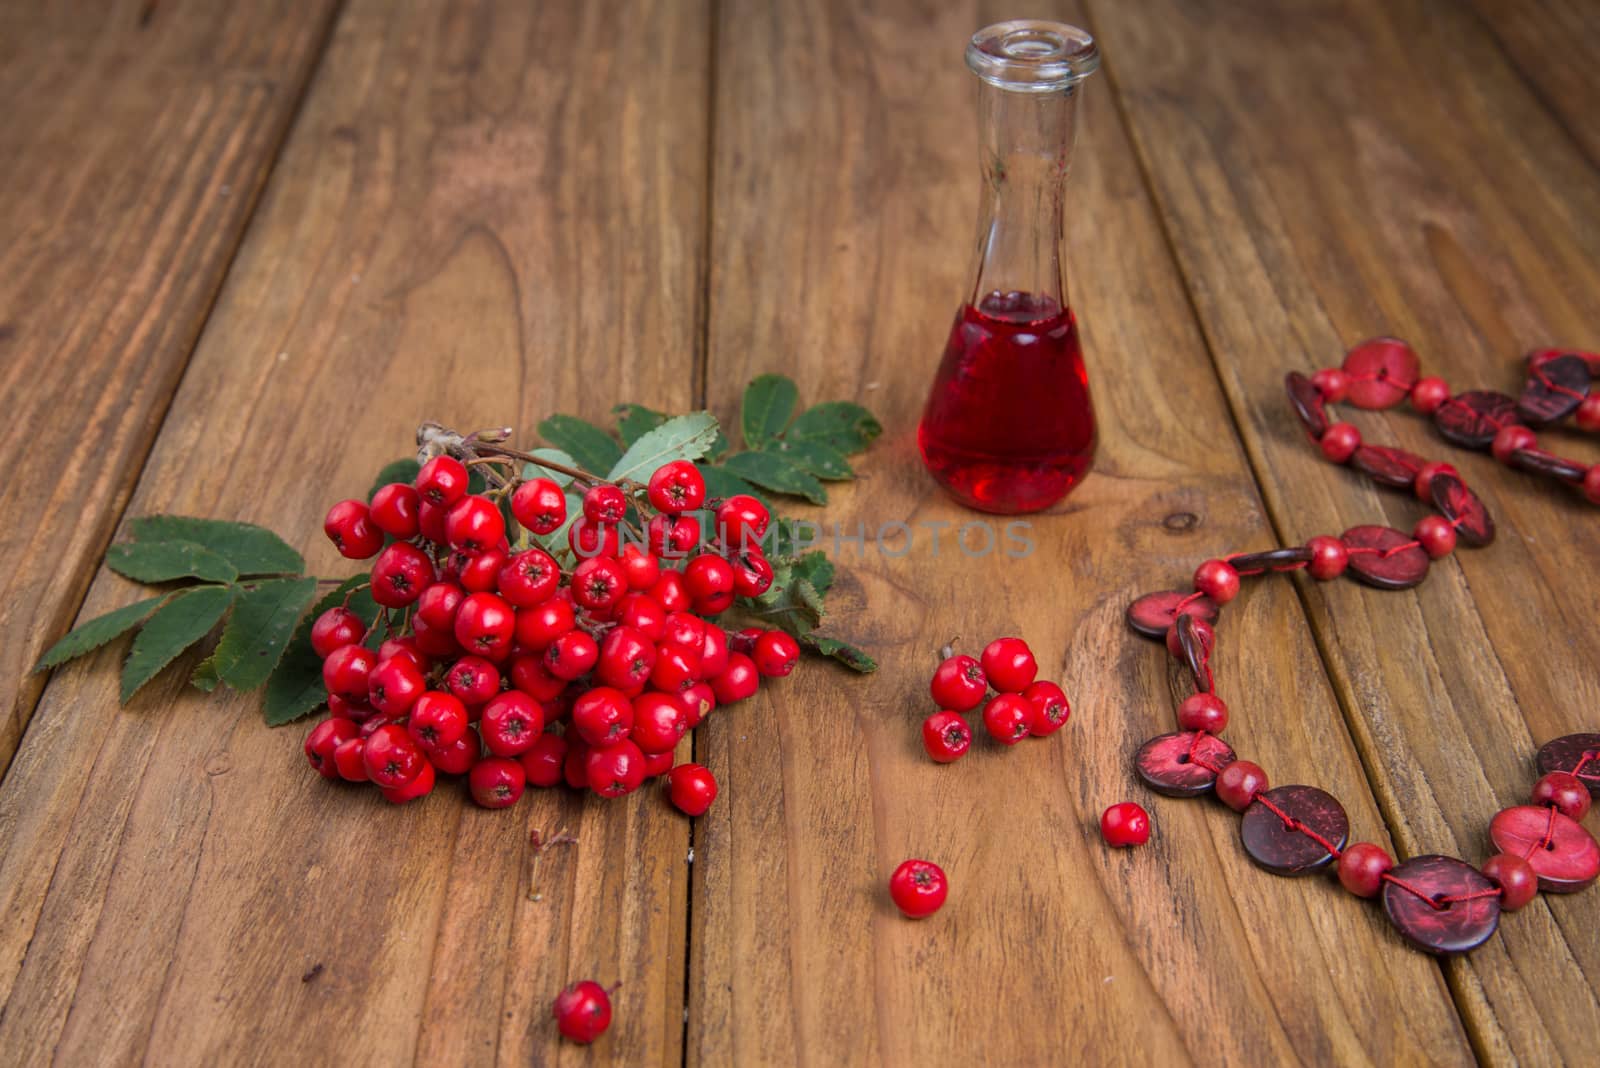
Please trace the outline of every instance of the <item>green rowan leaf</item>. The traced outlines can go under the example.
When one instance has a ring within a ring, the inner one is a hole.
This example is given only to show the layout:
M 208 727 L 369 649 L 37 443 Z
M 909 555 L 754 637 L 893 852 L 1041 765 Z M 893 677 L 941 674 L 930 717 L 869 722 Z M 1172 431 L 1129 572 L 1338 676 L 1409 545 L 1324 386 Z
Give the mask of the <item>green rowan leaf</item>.
M 192 577 L 219 583 L 231 583 L 239 577 L 238 570 L 225 558 L 196 542 L 175 541 L 139 541 L 113 544 L 106 552 L 105 563 L 110 569 L 126 577 L 145 583 L 158 583 L 186 577 Z
M 625 446 L 632 446 L 643 435 L 665 423 L 670 418 L 667 414 L 636 404 L 619 404 L 612 409 L 617 418 L 618 430 Z
M 845 454 L 861 451 L 883 431 L 880 423 L 862 406 L 846 401 L 834 401 L 816 405 L 800 415 L 785 433 L 784 438 L 790 442 L 819 441 Z
M 543 477 L 549 479 L 564 488 L 574 481 L 573 476 L 564 472 L 544 467 L 535 463 L 529 463 L 524 466 L 521 477 L 526 480 Z M 566 452 L 559 449 L 541 448 L 532 451 L 531 455 L 569 467 L 579 466 L 574 458 Z
M 131 530 L 136 542 L 188 542 L 197 544 L 227 560 L 240 576 L 302 573 L 305 566 L 302 556 L 272 530 L 250 523 L 177 516 L 157 515 L 132 520 Z
M 835 481 L 854 479 L 854 472 L 845 456 L 832 446 L 820 440 L 811 439 L 794 442 L 775 440 L 766 444 L 763 451 L 772 452 L 784 457 L 796 466 L 820 479 Z
M 234 689 L 241 691 L 257 688 L 265 683 L 281 659 L 298 621 L 315 594 L 316 579 L 308 578 L 267 580 L 242 591 L 234 607 L 215 651 L 209 662 L 216 677 Z
M 142 687 L 188 648 L 206 636 L 221 619 L 233 602 L 235 589 L 224 586 L 199 586 L 179 591 L 145 622 L 135 640 L 122 674 L 121 700 L 125 703 Z
M 32 670 L 36 672 L 52 668 L 99 648 L 136 626 L 153 612 L 157 605 L 168 598 L 166 594 L 136 602 L 85 622 L 54 643 L 43 655 Z
M 590 472 L 598 473 L 610 470 L 616 465 L 623 453 L 622 447 L 604 429 L 572 416 L 557 414 L 549 417 L 538 424 L 538 434 L 552 445 L 564 451 L 576 460 L 577 465 Z
M 741 409 L 741 424 L 747 448 L 759 448 L 780 433 L 788 424 L 798 400 L 798 391 L 793 379 L 777 374 L 764 374 L 752 380 L 744 392 Z
M 818 635 L 813 632 L 797 636 L 802 644 L 815 650 L 820 654 L 834 658 L 848 667 L 860 673 L 870 673 L 876 670 L 878 666 L 875 660 L 859 648 L 839 639 Z
M 747 482 L 718 465 L 700 464 L 699 469 L 706 482 L 708 501 L 720 499 L 743 494 L 762 499 L 762 493 Z
M 717 420 L 707 412 L 701 411 L 673 418 L 640 437 L 610 468 L 606 478 L 614 482 L 629 478 L 644 483 L 661 465 L 678 460 L 697 460 L 704 456 L 718 432 Z
M 824 504 L 827 500 L 826 490 L 814 476 L 803 470 L 784 457 L 771 452 L 743 452 L 729 455 L 721 462 L 724 468 L 746 481 L 775 492 L 798 496 L 817 504 Z

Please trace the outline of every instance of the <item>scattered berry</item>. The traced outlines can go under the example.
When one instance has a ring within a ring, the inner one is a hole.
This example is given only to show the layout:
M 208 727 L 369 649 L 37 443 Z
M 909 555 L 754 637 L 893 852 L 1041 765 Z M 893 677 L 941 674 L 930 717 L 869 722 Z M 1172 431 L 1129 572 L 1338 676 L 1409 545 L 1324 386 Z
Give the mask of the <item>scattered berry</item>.
M 571 1041 L 582 1044 L 591 1044 L 603 1034 L 611 1023 L 612 1009 L 608 993 L 595 982 L 586 980 L 572 985 L 562 992 L 554 1002 L 553 1011 L 560 1033 Z
M 939 910 L 946 901 L 948 890 L 946 875 L 940 867 L 926 860 L 909 859 L 900 864 L 891 875 L 889 884 L 891 896 L 896 906 L 904 916 L 914 919 L 926 918 Z
M 687 815 L 697 817 L 705 813 L 717 796 L 718 786 L 713 774 L 705 767 L 695 764 L 683 764 L 671 769 L 668 775 L 668 793 L 672 804 Z
M 965 755 L 970 748 L 972 740 L 971 729 L 961 715 L 952 711 L 940 711 L 928 717 L 922 724 L 922 737 L 924 746 L 929 756 L 937 763 L 950 763 Z
M 1100 822 L 1102 837 L 1109 846 L 1120 848 L 1142 845 L 1149 840 L 1150 830 L 1148 815 L 1142 807 L 1132 802 L 1122 802 L 1108 807 L 1102 815 Z
M 990 684 L 1000 693 L 1020 694 L 1033 682 L 1037 674 L 1037 663 L 1027 644 L 1020 638 L 1009 637 L 997 639 L 984 648 L 981 660 L 983 672 Z
M 1018 694 L 1002 693 L 991 699 L 986 705 L 983 712 L 984 725 L 991 737 L 1005 745 L 1014 745 L 1029 734 L 1031 721 L 1033 717 L 1033 706 L 1027 699 Z
M 983 700 L 988 690 L 988 681 L 983 669 L 972 656 L 956 655 L 945 659 L 935 671 L 930 687 L 933 700 L 939 707 L 959 712 L 965 712 L 976 708 Z
M 1031 705 L 1031 713 L 1029 721 L 1029 733 L 1035 737 L 1044 737 L 1058 730 L 1068 722 L 1071 714 L 1070 704 L 1063 690 L 1055 682 L 1037 681 L 1026 687 L 1022 695 Z

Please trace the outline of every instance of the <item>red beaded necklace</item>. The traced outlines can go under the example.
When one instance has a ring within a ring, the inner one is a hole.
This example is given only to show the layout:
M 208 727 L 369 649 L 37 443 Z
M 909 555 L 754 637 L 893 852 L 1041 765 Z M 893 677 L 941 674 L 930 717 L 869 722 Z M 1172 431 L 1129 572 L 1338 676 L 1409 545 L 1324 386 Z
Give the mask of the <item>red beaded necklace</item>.
M 1211 792 L 1241 815 L 1241 842 L 1253 862 L 1279 875 L 1300 875 L 1335 865 L 1340 883 L 1354 895 L 1381 899 L 1390 921 L 1410 943 L 1434 953 L 1461 953 L 1483 944 L 1497 928 L 1500 914 L 1529 904 L 1537 892 L 1579 891 L 1600 876 L 1600 843 L 1579 823 L 1600 791 L 1600 733 L 1573 734 L 1547 742 L 1534 759 L 1540 774 L 1529 805 L 1508 807 L 1493 818 L 1488 833 L 1497 853 L 1478 869 L 1446 855 L 1422 855 L 1397 864 L 1383 848 L 1367 841 L 1348 845 L 1349 820 L 1339 800 L 1317 788 L 1300 784 L 1270 788 L 1265 770 L 1237 756 L 1219 736 L 1228 723 L 1228 707 L 1215 693 L 1211 659 L 1220 607 L 1238 595 L 1242 578 L 1303 569 L 1322 582 L 1346 573 L 1377 589 L 1410 589 L 1426 577 L 1431 561 L 1446 556 L 1460 543 L 1480 547 L 1494 540 L 1494 525 L 1484 505 L 1449 464 L 1428 461 L 1404 450 L 1363 444 L 1355 426 L 1329 422 L 1325 405 L 1346 400 L 1360 408 L 1385 409 L 1409 398 L 1448 441 L 1474 449 L 1489 448 L 1500 462 L 1580 486 L 1587 499 L 1600 505 L 1600 464 L 1586 467 L 1539 449 L 1530 425 L 1547 425 L 1574 415 L 1581 430 L 1600 430 L 1600 392 L 1590 396 L 1590 379 L 1600 379 L 1600 354 L 1539 350 L 1528 358 L 1529 379 L 1519 399 L 1484 390 L 1452 395 L 1443 379 L 1418 377 L 1419 360 L 1409 344 L 1383 337 L 1352 348 L 1340 368 L 1286 376 L 1289 399 L 1304 427 L 1331 461 L 1350 464 L 1380 484 L 1409 489 L 1439 512 L 1420 521 L 1409 536 L 1388 526 L 1360 526 L 1298 546 L 1207 560 L 1195 572 L 1192 592 L 1166 591 L 1140 596 L 1127 609 L 1128 623 L 1143 636 L 1159 639 L 1188 667 L 1196 691 L 1178 707 L 1179 731 L 1147 740 L 1134 757 L 1137 775 L 1164 796 L 1189 797 Z

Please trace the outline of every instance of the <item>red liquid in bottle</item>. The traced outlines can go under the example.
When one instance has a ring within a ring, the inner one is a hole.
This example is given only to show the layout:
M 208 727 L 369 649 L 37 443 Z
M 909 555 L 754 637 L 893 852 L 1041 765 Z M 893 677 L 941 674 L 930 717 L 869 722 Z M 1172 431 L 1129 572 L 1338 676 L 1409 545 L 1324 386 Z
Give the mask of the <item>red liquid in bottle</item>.
M 1083 479 L 1091 464 L 1097 433 L 1074 315 L 1051 298 L 1029 294 L 996 292 L 962 309 L 955 322 L 919 428 L 918 441 L 924 463 L 942 485 L 963 504 L 982 511 L 1007 514 L 1033 512 L 1054 504 Z

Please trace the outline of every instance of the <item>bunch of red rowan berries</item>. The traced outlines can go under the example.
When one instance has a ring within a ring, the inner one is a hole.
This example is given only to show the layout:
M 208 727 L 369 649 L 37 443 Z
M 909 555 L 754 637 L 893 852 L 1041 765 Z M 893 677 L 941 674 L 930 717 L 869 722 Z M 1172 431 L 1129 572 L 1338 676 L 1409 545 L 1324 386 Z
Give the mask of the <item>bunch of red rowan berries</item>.
M 982 720 L 988 735 L 1004 746 L 1013 746 L 1026 737 L 1046 737 L 1067 723 L 1072 711 L 1066 696 L 1058 684 L 1037 679 L 1038 665 L 1030 648 L 1021 638 L 1005 637 L 989 642 L 979 658 L 955 654 L 947 645 L 930 684 L 931 696 L 940 710 L 923 721 L 922 733 L 924 746 L 931 759 L 946 764 L 961 758 L 970 749 L 974 735 L 964 715 L 983 705 Z
M 581 513 L 568 525 L 568 493 L 552 478 L 495 474 L 488 493 L 469 493 L 469 463 L 445 453 L 423 464 L 413 483 L 384 484 L 368 502 L 342 500 L 327 513 L 324 531 L 345 557 L 373 560 L 369 589 L 385 620 L 371 628 L 348 605 L 329 608 L 311 626 L 311 644 L 323 661 L 329 716 L 310 732 L 304 748 L 311 765 L 326 778 L 375 783 L 390 802 L 403 803 L 429 794 L 439 774 L 465 776 L 474 801 L 491 809 L 514 805 L 528 786 L 586 788 L 606 798 L 629 794 L 651 777 L 666 776 L 671 801 L 690 816 L 703 813 L 717 794 L 716 780 L 704 766 L 672 763 L 679 741 L 717 707 L 751 697 L 763 678 L 787 676 L 801 655 L 798 641 L 783 631 L 751 627 L 731 634 L 713 621 L 740 597 L 758 597 L 772 587 L 774 572 L 760 545 L 771 521 L 765 505 L 747 494 L 710 502 L 716 533 L 707 541 L 695 514 L 707 506 L 705 478 L 691 461 L 665 462 L 645 484 L 616 484 L 563 467 L 583 485 Z M 501 499 L 529 535 L 550 537 L 566 525 L 570 567 L 533 540 L 513 551 Z M 468 455 L 471 464 L 497 462 Z

